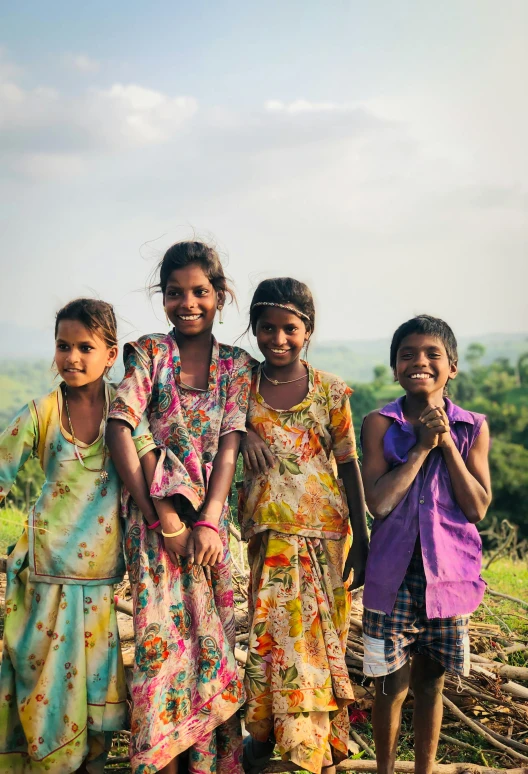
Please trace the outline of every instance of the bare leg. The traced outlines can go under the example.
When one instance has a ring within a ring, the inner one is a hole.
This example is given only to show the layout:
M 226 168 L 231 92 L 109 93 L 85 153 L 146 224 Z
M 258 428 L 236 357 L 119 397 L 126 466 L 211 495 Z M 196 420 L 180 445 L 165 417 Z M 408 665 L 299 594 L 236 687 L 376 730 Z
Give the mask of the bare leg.
M 444 680 L 445 670 L 440 663 L 421 654 L 417 654 L 412 658 L 411 677 L 411 685 L 414 695 L 414 707 L 413 722 L 415 738 L 415 774 L 432 774 L 440 733 L 443 713 L 442 695 Z
M 171 762 L 159 770 L 159 774 L 178 774 L 178 757 L 175 757 Z
M 399 670 L 389 675 L 375 679 L 375 697 L 372 716 L 378 774 L 393 774 L 401 722 L 401 716 L 402 706 L 408 692 L 410 673 L 410 667 L 408 663 Z

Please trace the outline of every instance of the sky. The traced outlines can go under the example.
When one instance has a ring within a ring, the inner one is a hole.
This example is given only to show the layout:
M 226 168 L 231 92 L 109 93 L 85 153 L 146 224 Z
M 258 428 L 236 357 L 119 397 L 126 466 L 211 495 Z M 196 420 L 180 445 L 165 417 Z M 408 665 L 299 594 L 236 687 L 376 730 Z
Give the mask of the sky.
M 159 296 L 150 301 L 145 291 L 149 276 L 166 248 L 179 239 L 203 238 L 216 244 L 237 290 L 239 309 L 229 307 L 218 336 L 229 343 L 244 329 L 252 291 L 262 278 L 289 275 L 307 282 L 316 297 L 318 341 L 386 338 L 404 320 L 422 311 L 445 318 L 460 336 L 496 332 L 527 332 L 528 146 L 528 4 L 522 0 L 398 0 L 371 0 L 367 3 L 341 0 L 194 1 L 86 3 L 28 1 L 3 7 L 0 31 L 0 199 L 1 321 L 50 335 L 51 352 L 54 314 L 68 299 L 84 294 L 114 302 L 124 338 L 166 329 Z

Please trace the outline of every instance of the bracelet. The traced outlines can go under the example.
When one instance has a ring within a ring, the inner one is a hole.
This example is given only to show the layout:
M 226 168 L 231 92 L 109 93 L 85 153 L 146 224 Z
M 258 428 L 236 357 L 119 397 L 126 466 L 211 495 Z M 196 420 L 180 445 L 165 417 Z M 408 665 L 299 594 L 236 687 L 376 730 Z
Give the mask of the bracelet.
M 166 538 L 172 538 L 177 537 L 184 533 L 187 528 L 186 524 L 183 523 L 180 529 L 173 533 L 165 533 L 162 528 L 162 536 Z
M 219 534 L 219 530 L 217 526 L 207 521 L 197 521 L 193 526 L 193 528 L 200 527 L 207 527 L 213 530 L 218 534 Z
M 160 520 L 158 519 L 157 521 L 151 524 L 150 525 L 147 521 L 147 529 L 151 530 L 155 530 L 160 524 Z

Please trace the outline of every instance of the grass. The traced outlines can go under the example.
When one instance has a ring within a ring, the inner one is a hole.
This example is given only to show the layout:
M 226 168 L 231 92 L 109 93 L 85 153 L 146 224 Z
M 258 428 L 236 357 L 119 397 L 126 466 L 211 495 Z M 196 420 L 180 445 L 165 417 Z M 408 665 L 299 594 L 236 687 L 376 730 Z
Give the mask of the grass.
M 507 558 L 502 558 L 493 563 L 488 570 L 483 570 L 482 574 L 491 589 L 516 597 L 524 601 L 528 601 L 528 562 L 514 561 Z M 473 617 L 476 620 L 500 625 L 507 635 L 506 626 L 519 636 L 528 639 L 528 610 L 513 602 L 494 597 L 487 594 L 484 600 L 487 610 L 483 605 L 476 611 Z M 528 655 L 519 653 L 510 655 L 510 664 L 518 666 L 528 666 Z
M 0 557 L 6 555 L 7 547 L 16 543 L 22 532 L 24 523 L 27 517 L 26 513 L 14 508 L 9 507 L 0 509 Z

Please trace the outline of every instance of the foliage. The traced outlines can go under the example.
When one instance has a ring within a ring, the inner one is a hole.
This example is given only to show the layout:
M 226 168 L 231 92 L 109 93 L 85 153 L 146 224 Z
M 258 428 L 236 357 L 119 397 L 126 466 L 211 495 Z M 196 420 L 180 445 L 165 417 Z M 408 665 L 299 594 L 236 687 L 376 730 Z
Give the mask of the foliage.
M 15 544 L 22 533 L 24 523 L 27 517 L 25 513 L 14 508 L 8 507 L 2 507 L 0 510 L 0 557 L 5 556 L 8 546 Z

